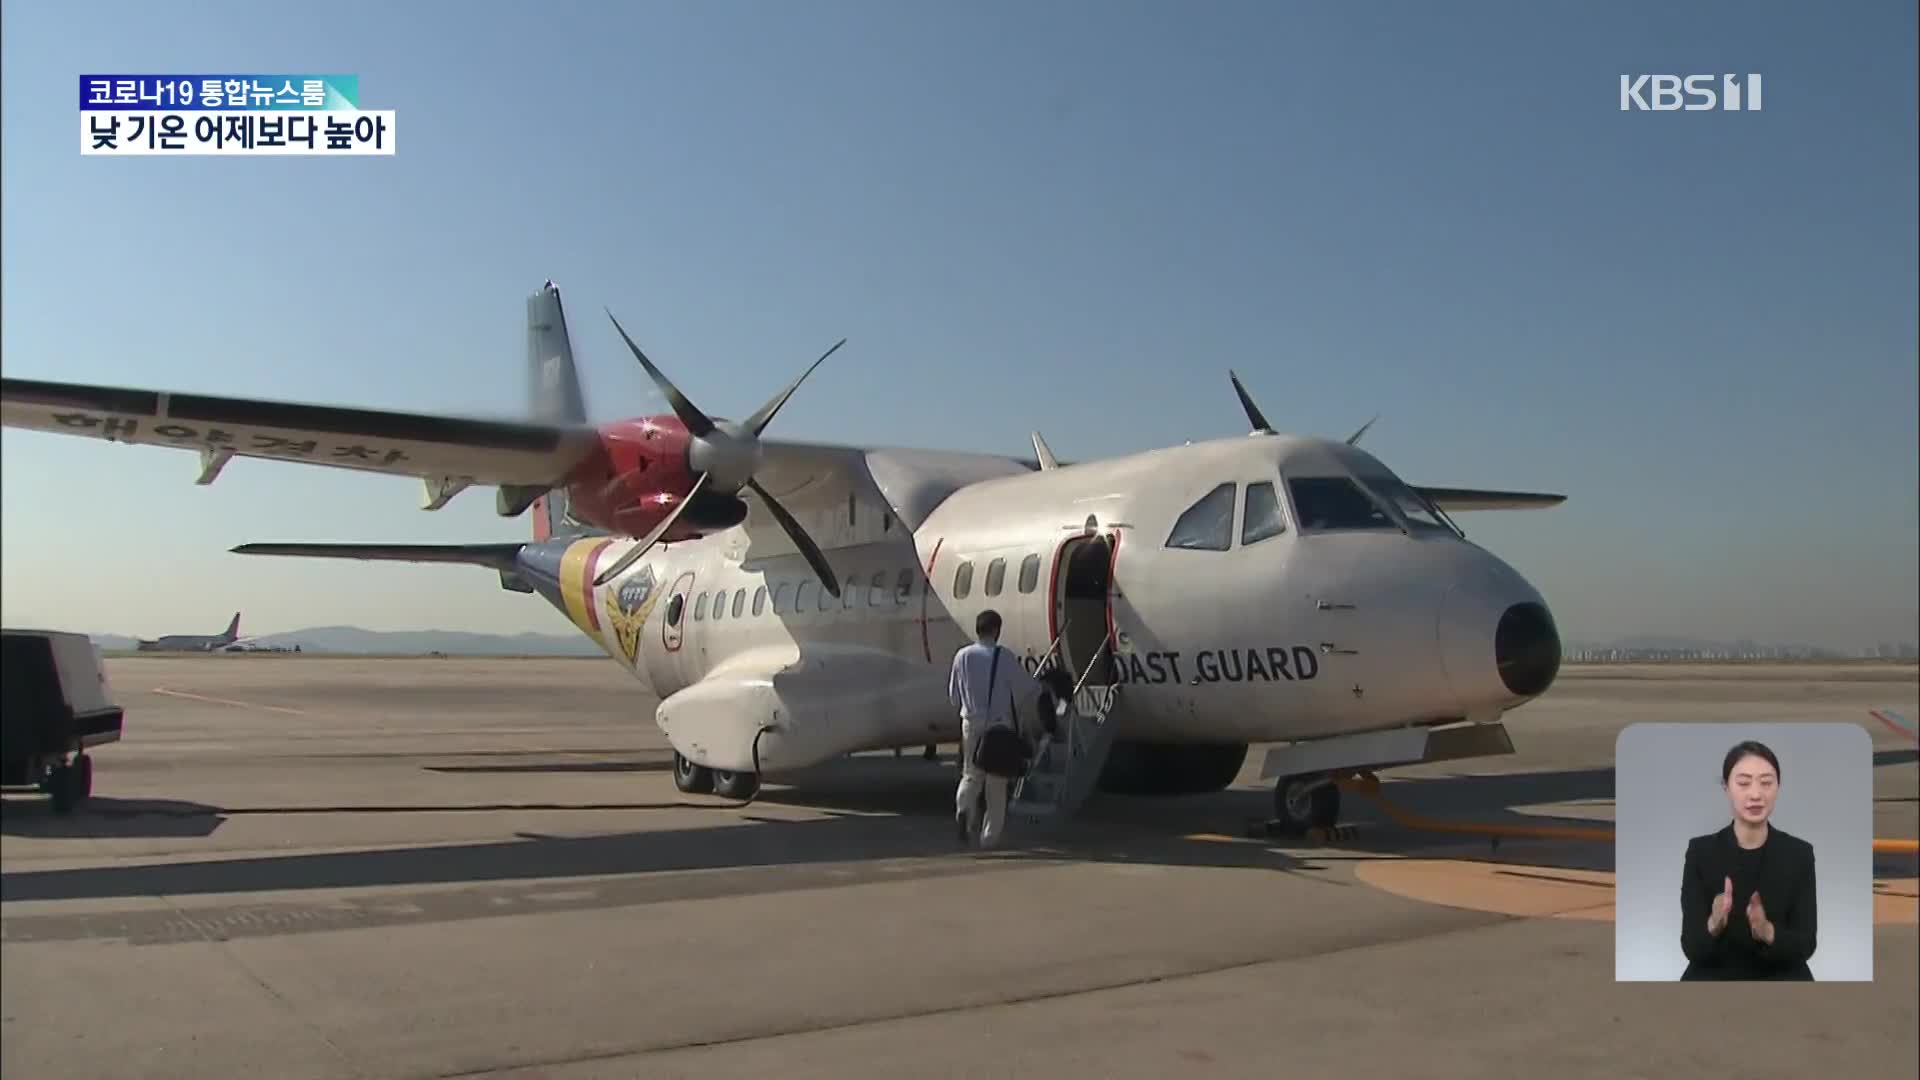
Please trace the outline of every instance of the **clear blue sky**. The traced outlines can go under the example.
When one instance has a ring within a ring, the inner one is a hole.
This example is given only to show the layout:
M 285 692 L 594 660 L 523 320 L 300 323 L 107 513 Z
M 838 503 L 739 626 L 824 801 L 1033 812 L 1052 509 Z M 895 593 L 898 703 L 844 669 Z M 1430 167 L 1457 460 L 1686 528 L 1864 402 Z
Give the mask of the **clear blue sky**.
M 1915 9 L 1910 0 L 1816 3 L 885 2 L 512 4 L 8 5 L 4 18 L 4 362 L 10 375 L 439 411 L 509 413 L 523 409 L 523 297 L 550 276 L 564 288 L 594 418 L 664 410 L 600 311 L 606 305 L 708 410 L 744 414 L 841 335 L 850 339 L 778 418 L 781 436 L 1023 452 L 1036 426 L 1060 455 L 1081 459 L 1245 430 L 1224 371 L 1235 366 L 1277 426 L 1340 437 L 1380 411 L 1366 444 L 1413 482 L 1565 491 L 1570 502 L 1546 513 L 1465 515 L 1462 524 L 1540 584 L 1573 639 L 1646 632 L 1853 644 L 1915 637 L 1920 508 L 1917 442 Z M 250 633 L 317 625 L 567 632 L 565 619 L 478 570 L 244 559 L 228 546 L 269 539 L 489 540 L 524 537 L 527 522 L 498 520 L 484 490 L 427 515 L 413 482 L 243 461 L 201 489 L 192 455 L 11 431 L 4 433 L 4 619 L 109 633 L 217 632 L 238 608 Z M 363 107 L 398 110 L 393 158 L 82 158 L 75 76 L 134 72 L 355 72 Z M 1620 113 L 1618 75 L 1636 72 L 1762 72 L 1763 113 Z

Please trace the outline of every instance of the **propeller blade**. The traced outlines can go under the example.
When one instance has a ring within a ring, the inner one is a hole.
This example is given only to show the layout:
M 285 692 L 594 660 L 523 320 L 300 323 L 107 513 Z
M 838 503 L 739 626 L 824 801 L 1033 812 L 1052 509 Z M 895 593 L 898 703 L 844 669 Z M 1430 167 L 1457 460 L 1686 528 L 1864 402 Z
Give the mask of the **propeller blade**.
M 715 428 L 714 422 L 691 402 L 643 353 L 608 310 L 609 317 L 631 351 L 665 396 L 676 415 L 694 436 L 704 436 L 710 434 Z
M 1229 373 L 1231 382 L 1255 433 L 1273 434 L 1274 430 L 1259 409 L 1234 372 L 1230 369 Z
M 687 494 L 662 521 L 658 523 L 640 543 L 631 548 L 611 566 L 596 576 L 592 585 L 598 587 L 605 584 L 642 558 L 672 526 L 691 503 L 707 482 L 710 474 L 702 473 Z
M 745 485 L 757 494 L 820 578 L 823 586 L 832 595 L 839 598 L 841 590 L 831 566 L 812 539 L 786 509 L 755 480 L 750 478 Z
M 1347 446 L 1357 445 L 1360 439 L 1366 432 L 1379 418 L 1379 414 L 1378 413 L 1350 436 L 1346 441 Z
M 827 358 L 845 344 L 847 340 L 843 338 L 823 354 L 797 378 L 783 390 L 757 410 L 746 420 L 745 427 L 757 437 L 768 425 L 774 416 L 810 374 Z

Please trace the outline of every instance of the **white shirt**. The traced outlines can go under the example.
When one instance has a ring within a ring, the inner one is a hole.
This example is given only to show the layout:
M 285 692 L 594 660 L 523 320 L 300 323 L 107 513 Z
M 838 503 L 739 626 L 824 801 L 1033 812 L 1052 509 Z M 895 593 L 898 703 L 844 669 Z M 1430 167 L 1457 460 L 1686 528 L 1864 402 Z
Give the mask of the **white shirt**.
M 950 702 L 959 708 L 963 720 L 976 723 L 1012 723 L 1015 701 L 1032 700 L 1042 687 L 1026 670 L 1017 654 L 990 641 L 982 640 L 965 646 L 955 653 L 950 676 Z M 1000 652 L 997 675 L 993 671 L 996 648 Z M 987 701 L 990 678 L 992 682 L 993 702 Z

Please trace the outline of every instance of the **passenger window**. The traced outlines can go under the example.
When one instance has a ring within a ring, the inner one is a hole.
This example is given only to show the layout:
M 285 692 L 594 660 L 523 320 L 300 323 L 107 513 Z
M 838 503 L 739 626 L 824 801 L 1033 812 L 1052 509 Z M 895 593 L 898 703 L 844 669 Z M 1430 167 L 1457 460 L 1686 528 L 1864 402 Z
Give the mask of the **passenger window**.
M 676 594 L 670 599 L 667 614 L 667 623 L 669 627 L 678 627 L 685 609 L 684 594 Z
M 760 616 L 764 613 L 768 592 L 767 587 L 761 586 L 755 593 L 752 610 L 752 614 L 756 617 Z
M 727 591 L 721 590 L 714 595 L 710 618 L 717 620 L 724 618 L 726 613 Z
M 707 607 L 709 600 L 709 594 L 703 591 L 698 597 L 696 604 L 694 617 L 697 622 L 705 619 Z
M 1018 582 L 1018 588 L 1021 593 L 1031 593 L 1037 586 L 1037 580 L 1042 558 L 1037 554 L 1031 554 L 1022 561 Z
M 736 619 L 741 617 L 747 593 L 745 589 L 741 588 L 734 593 L 731 606 L 730 617 Z
M 1382 508 L 1350 479 L 1343 477 L 1294 477 L 1287 480 L 1299 527 L 1304 532 L 1340 529 L 1375 529 L 1398 530 L 1399 526 Z
M 830 610 L 833 597 L 824 584 L 821 584 L 818 591 L 818 600 L 817 607 L 819 611 L 824 612 Z
M 869 606 L 876 607 L 882 606 L 886 602 L 887 596 L 886 574 L 882 572 L 876 572 L 871 579 L 869 595 Z
M 842 603 L 843 609 L 851 609 L 857 605 L 860 592 L 860 585 L 857 577 L 849 576 L 843 586 Z
M 998 596 L 1003 589 L 1006 564 L 1004 558 L 995 558 L 990 562 L 986 576 L 985 589 L 986 596 Z
M 1227 550 L 1231 547 L 1235 499 L 1234 495 L 1235 483 L 1219 484 L 1184 512 L 1176 522 L 1165 545 L 1170 548 L 1217 551 Z
M 801 581 L 796 590 L 794 612 L 797 614 L 807 609 L 810 597 L 810 591 L 817 588 L 817 582 L 810 577 Z
M 913 589 L 914 575 L 912 569 L 902 569 L 898 577 L 895 589 L 895 596 L 897 605 L 904 606 L 908 603 Z
M 1286 527 L 1274 484 L 1270 482 L 1258 482 L 1247 485 L 1241 537 L 1241 544 L 1251 544 L 1284 532 Z
M 962 599 L 970 595 L 973 567 L 971 561 L 963 561 L 956 571 L 953 588 L 955 599 Z
M 789 587 L 787 583 L 782 582 L 775 584 L 773 592 L 773 608 L 774 614 L 778 615 L 786 613 Z

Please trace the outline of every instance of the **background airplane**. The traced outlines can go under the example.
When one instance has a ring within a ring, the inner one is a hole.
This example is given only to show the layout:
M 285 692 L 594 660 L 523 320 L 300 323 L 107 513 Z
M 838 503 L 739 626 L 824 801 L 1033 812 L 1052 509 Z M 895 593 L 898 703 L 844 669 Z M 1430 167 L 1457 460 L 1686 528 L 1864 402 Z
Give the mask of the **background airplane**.
M 1410 486 L 1355 443 L 1276 433 L 1237 377 L 1230 378 L 1253 429 L 1249 435 L 1063 465 L 1035 433 L 1035 459 L 953 451 L 784 442 L 762 436 L 772 419 L 825 354 L 741 423 L 713 418 L 695 405 L 620 331 L 674 411 L 588 428 L 558 290 L 550 280 L 527 302 L 532 421 L 483 420 L 9 379 L 0 394 L 6 425 L 199 450 L 203 484 L 239 455 L 419 476 L 431 511 L 473 483 L 497 487 L 496 511 L 512 517 L 534 507 L 532 543 L 451 545 L 247 544 L 240 553 L 476 564 L 497 570 L 503 588 L 543 595 L 654 693 L 681 787 L 750 798 L 764 773 L 797 769 L 850 752 L 956 740 L 959 720 L 946 699 L 947 662 L 985 606 L 1007 619 L 1003 641 L 1066 702 L 1066 721 L 1019 793 L 1029 816 L 1069 812 L 1094 789 L 1167 794 L 1215 790 L 1233 782 L 1251 742 L 1296 742 L 1267 763 L 1278 815 L 1291 826 L 1332 824 L 1339 810 L 1333 777 L 1350 770 L 1510 750 L 1499 716 L 1550 687 L 1561 660 L 1558 634 L 1541 595 L 1500 559 L 1465 539 L 1448 510 L 1554 506 L 1562 495 Z
M 243 639 L 237 634 L 242 613 L 236 612 L 225 631 L 216 635 L 168 635 L 152 640 L 140 639 L 137 644 L 137 651 L 215 651 L 252 638 Z

